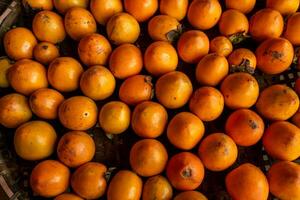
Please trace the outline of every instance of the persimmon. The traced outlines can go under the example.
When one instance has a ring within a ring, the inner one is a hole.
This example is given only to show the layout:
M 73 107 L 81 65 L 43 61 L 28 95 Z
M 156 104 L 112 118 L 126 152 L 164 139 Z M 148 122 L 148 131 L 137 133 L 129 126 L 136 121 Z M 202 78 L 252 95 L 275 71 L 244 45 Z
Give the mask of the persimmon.
M 231 68 L 233 68 L 233 69 L 241 67 L 245 69 L 249 72 L 253 73 L 255 71 L 257 63 L 256 57 L 254 53 L 250 50 L 245 48 L 240 48 L 236 49 L 230 54 L 228 58 L 228 62 Z
M 8 69 L 7 76 L 10 86 L 16 91 L 20 93 L 25 95 L 29 95 L 36 90 L 41 88 L 45 88 L 48 87 L 47 74 L 45 67 L 39 63 L 35 61 L 28 59 L 24 59 L 16 62 L 12 67 Z
M 143 187 L 142 198 L 142 200 L 151 200 L 155 199 L 164 200 L 171 200 L 173 195 L 173 191 L 172 187 L 169 182 L 166 178 L 160 175 L 156 175 L 158 176 L 155 176 L 148 178 Z
M 31 109 L 34 114 L 41 118 L 46 119 L 56 119 L 57 117 L 58 109 L 59 105 L 63 102 L 64 98 L 64 96 L 56 90 L 47 88 L 41 88 L 32 93 L 29 99 L 29 104 Z
M 143 184 L 141 178 L 138 176 L 133 172 L 126 170 L 121 170 L 113 177 L 109 185 L 107 195 L 107 200 L 121 200 L 119 199 L 126 200 L 140 200 L 140 198 L 142 194 L 142 186 Z
M 39 62 L 45 65 L 46 65 L 50 64 L 53 60 L 60 56 L 59 50 L 56 46 L 51 43 L 47 42 L 42 42 L 38 44 L 34 47 L 33 54 L 35 59 Z
M 160 76 L 169 72 L 174 71 L 176 70 L 178 63 L 178 57 L 177 53 L 175 49 L 170 43 L 163 41 L 158 41 L 153 43 L 148 46 L 144 55 L 144 64 L 147 71 L 151 74 L 155 76 Z
M 300 128 L 300 115 L 299 108 L 298 110 L 293 116 L 291 119 L 291 122 L 299 128 Z
M 203 194 L 197 191 L 185 191 L 187 192 L 182 192 L 180 193 L 176 196 L 175 196 L 174 200 L 185 200 L 189 199 L 198 200 L 208 200 Z
M 202 163 L 200 159 L 195 155 L 189 152 L 183 152 L 181 153 L 175 154 L 168 162 L 167 168 L 166 171 L 167 176 L 171 184 L 175 189 L 180 190 L 193 190 L 200 186 L 204 177 L 204 168 Z
M 38 1 L 32 0 L 22 0 L 22 2 L 25 7 L 28 6 L 32 9 L 41 10 L 52 10 L 53 8 L 53 4 L 52 0 L 42 0 Z
M 92 137 L 86 133 L 81 131 L 71 131 L 64 134 L 59 141 L 57 148 L 57 153 L 59 160 L 67 166 L 70 167 L 78 167 L 83 164 L 88 162 L 91 161 L 94 156 L 95 152 L 95 144 Z
M 172 109 L 180 108 L 181 107 L 185 105 L 188 101 L 193 91 L 193 87 L 191 82 L 188 76 L 181 72 L 177 71 L 173 72 L 170 72 L 160 77 L 157 81 L 155 87 L 156 96 L 159 102 L 167 108 Z
M 54 44 L 61 42 L 65 39 L 66 35 L 65 29 L 62 17 L 55 13 L 56 12 L 48 11 L 40 11 L 40 12 L 36 14 L 33 20 L 32 25 L 32 29 L 35 35 L 40 41 L 53 43 Z
M 257 111 L 264 117 L 267 119 L 272 120 L 286 120 L 293 116 L 297 111 L 299 107 L 299 99 L 296 93 L 290 88 L 288 86 L 277 84 L 278 85 L 274 85 L 270 86 L 262 91 L 260 95 L 256 104 Z
M 142 22 L 146 21 L 155 14 L 155 13 L 158 8 L 158 0 L 124 0 L 124 5 L 126 12 L 130 13 L 138 22 Z
M 226 57 L 213 53 L 205 56 L 201 59 L 197 66 L 196 71 L 196 78 L 199 83 L 203 85 L 211 86 L 215 86 L 219 84 L 227 75 L 229 71 L 229 66 Z
M 53 0 L 54 5 L 56 9 L 57 9 L 59 13 L 64 14 L 71 8 L 75 7 L 86 8 L 88 7 L 89 0 Z
M 276 159 L 281 160 L 292 161 L 296 159 L 300 156 L 300 129 L 294 125 L 289 122 L 283 121 L 278 121 L 273 123 L 267 128 L 265 133 L 263 137 L 263 144 L 265 149 L 270 156 Z
M 140 28 L 139 24 L 135 18 L 129 14 L 122 12 L 121 13 L 117 13 L 111 17 L 107 23 L 106 28 L 106 32 L 110 41 L 114 44 L 118 45 L 126 43 L 135 43 L 138 38 L 140 34 Z M 123 28 L 126 27 L 126 29 Z
M 127 78 L 121 85 L 119 91 L 119 98 L 124 102 L 129 105 L 136 105 L 144 101 L 148 101 L 152 99 L 153 93 L 153 89 L 152 78 L 151 76 L 141 75 L 134 75 L 134 76 Z
M 249 200 L 267 200 L 269 195 L 269 187 L 267 179 L 261 170 L 257 167 L 249 163 L 245 163 L 236 168 L 227 174 L 225 181 L 226 187 L 229 194 L 232 199 L 240 199 L 241 197 L 246 198 Z
M 58 114 L 61 124 L 65 127 L 72 130 L 86 130 L 92 127 L 96 124 L 97 120 L 98 110 L 96 105 L 94 101 L 91 99 L 87 97 L 83 96 L 74 96 L 72 97 L 67 99 L 60 105 Z
M 194 0 L 196 1 L 192 1 L 190 5 L 189 5 L 187 17 L 190 24 L 194 27 L 198 29 L 204 30 L 208 30 L 216 25 L 220 18 L 222 13 L 222 9 L 220 4 L 218 0 Z
M 225 0 L 225 4 L 227 9 L 234 9 L 238 10 L 243 13 L 247 14 L 251 12 L 255 6 L 256 2 L 256 0 Z
M 249 25 L 249 32 L 250 34 L 254 39 L 258 41 L 262 41 L 271 38 L 276 38 L 280 37 L 283 31 L 284 25 L 284 21 L 282 15 L 277 11 L 272 9 L 266 8 L 258 11 L 250 18 Z
M 269 8 L 274 9 L 278 11 L 283 15 L 289 15 L 294 13 L 298 10 L 300 1 L 298 0 L 281 1 L 279 0 L 267 0 L 266 3 L 266 7 Z
M 25 59 L 26 58 L 28 59 L 33 57 L 33 50 L 37 42 L 36 38 L 30 30 L 22 27 L 18 27 L 13 29 L 12 29 L 5 33 L 3 40 L 3 44 L 6 54 L 11 58 L 15 60 Z
M 143 65 L 143 56 L 141 50 L 136 46 L 132 44 L 124 44 L 119 46 L 112 52 L 112 53 L 109 60 L 109 66 L 110 70 L 115 77 L 120 79 L 124 79 L 129 77 L 140 73 L 142 69 Z
M 30 120 L 32 116 L 32 113 L 28 103 L 28 99 L 24 96 L 20 94 L 16 93 L 12 93 L 1 97 L 0 100 L 0 124 L 5 127 L 10 128 L 16 128 L 20 125 Z
M 190 100 L 189 105 L 189 109 L 203 121 L 212 121 L 216 119 L 222 114 L 224 107 L 224 98 L 221 92 L 215 88 L 211 87 L 199 87 L 193 94 Z
M 300 40 L 298 36 L 300 35 L 300 12 L 297 12 L 290 16 L 289 16 L 286 27 L 284 34 L 284 37 L 290 41 L 293 45 L 298 46 L 300 45 Z
M 90 3 L 90 9 L 95 19 L 99 24 L 104 25 L 105 25 L 110 18 L 115 14 L 123 11 L 123 7 L 122 2 L 121 0 L 91 0 Z
M 231 42 L 227 37 L 223 36 L 218 36 L 214 38 L 210 41 L 210 52 L 213 53 L 217 53 L 218 55 L 227 57 L 233 50 L 233 46 Z
M 15 132 L 14 139 L 14 145 L 17 155 L 26 160 L 38 160 L 46 158 L 51 155 L 54 151 L 57 136 L 55 131 L 53 127 L 49 123 L 42 121 L 30 121 L 19 126 Z
M 113 101 L 106 103 L 101 109 L 99 115 L 99 120 L 100 126 L 106 133 L 111 134 L 118 134 L 122 133 L 127 130 L 130 124 L 130 120 L 131 114 L 130 108 L 124 103 L 119 101 Z
M 294 55 L 294 52 L 292 44 L 286 39 L 282 38 L 274 38 L 266 40 L 264 42 L 260 44 L 256 51 L 257 65 L 258 68 L 265 73 L 270 74 L 278 74 L 284 71 L 289 68 L 292 63 Z
M 239 34 L 247 34 L 249 29 L 249 23 L 247 17 L 241 12 L 237 10 L 233 9 L 229 9 L 222 13 L 221 17 L 219 21 L 219 30 L 222 35 L 227 36 L 233 36 Z
M 187 112 L 180 112 L 173 117 L 169 123 L 167 129 L 167 137 L 171 144 L 180 149 L 187 150 L 189 150 L 195 147 L 204 135 L 205 129 L 203 122 L 195 115 L 191 113 Z
M 168 160 L 168 155 L 167 151 L 162 143 L 161 144 L 158 140 L 152 139 L 144 139 L 137 142 L 131 147 L 129 159 L 131 167 L 137 174 L 144 177 L 148 177 L 160 174 L 165 168 L 166 165 Z
M 9 68 L 12 67 L 13 62 L 9 59 L 7 58 L 9 57 L 3 57 L 1 58 L 0 59 L 0 88 L 8 88 L 9 86 L 9 84 L 7 74 Z
M 158 15 L 151 18 L 151 19 L 148 23 L 148 32 L 153 41 L 167 41 L 171 42 L 175 39 L 173 38 L 168 35 L 172 32 L 179 32 L 180 27 L 180 23 L 178 22 L 176 18 L 166 15 Z
M 180 21 L 184 18 L 185 18 L 187 12 L 188 6 L 189 1 L 187 0 L 161 0 L 160 3 L 159 10 L 160 8 L 160 13 L 167 15 L 168 15 L 175 18 L 179 21 Z
M 101 65 L 105 65 L 108 61 L 110 55 L 112 51 L 112 48 L 108 40 L 102 35 L 95 33 L 82 38 L 79 43 L 78 48 L 78 52 L 80 59 L 84 64 L 88 66 Z M 101 49 L 101 51 L 98 50 Z
M 64 19 L 64 23 L 66 31 L 70 37 L 74 40 L 78 41 L 84 37 L 91 34 L 96 32 L 97 30 L 97 25 L 95 20 L 92 14 L 87 10 L 83 8 L 79 7 L 73 7 L 68 10 L 66 14 Z
M 86 70 L 82 75 L 80 81 L 80 88 L 83 93 L 87 96 L 94 100 L 102 100 L 107 98 L 112 95 L 115 89 L 116 82 L 114 77 L 110 71 L 106 68 L 102 66 L 93 66 Z
M 89 162 L 82 165 L 78 168 L 76 170 L 72 175 L 71 178 L 71 185 L 73 190 L 80 196 L 86 199 L 97 199 L 103 196 L 106 190 L 107 184 L 105 177 L 107 170 L 106 166 L 100 163 L 93 162 Z
M 58 196 L 53 199 L 55 200 L 83 200 L 82 198 L 74 194 L 70 193 L 64 193 L 60 195 L 58 195 Z
M 264 131 L 264 123 L 261 117 L 253 111 L 248 109 L 241 109 L 234 111 L 227 119 L 225 125 L 226 134 L 228 134 L 235 142 L 237 144 L 241 146 L 251 146 L 255 144 L 262 138 Z
M 32 171 L 30 177 L 30 185 L 33 191 L 38 195 L 44 197 L 54 197 L 66 191 L 69 185 L 69 181 L 70 173 L 69 169 L 64 165 L 57 161 L 53 160 L 45 160 L 36 165 Z
M 79 82 L 81 75 L 84 71 L 80 63 L 75 59 L 71 57 L 59 57 L 52 61 L 49 66 L 47 76 L 48 74 L 48 79 L 51 86 L 61 92 L 70 92 L 76 90 L 79 86 Z
M 198 63 L 202 57 L 209 53 L 209 40 L 207 36 L 204 32 L 197 30 L 191 30 L 186 32 L 181 35 L 177 44 L 177 50 L 179 55 L 182 60 L 188 63 Z
M 258 98 L 259 94 L 259 86 L 257 81 L 254 77 L 247 73 L 241 72 L 237 73 L 236 73 L 228 75 L 223 81 L 221 85 L 221 93 L 223 94 L 226 106 L 232 109 L 247 108 L 249 108 L 255 104 Z
M 275 196 L 278 198 L 283 199 L 295 199 L 295 200 L 300 198 L 300 167 L 298 163 L 295 163 L 287 161 L 283 161 L 273 164 L 269 170 L 267 175 L 270 186 L 270 192 Z
M 144 102 L 138 104 L 134 109 L 131 120 L 131 124 L 132 128 L 137 135 L 144 138 L 155 138 L 161 135 L 163 132 L 167 124 L 168 116 L 167 112 L 163 106 L 155 102 L 148 101 L 144 101 Z

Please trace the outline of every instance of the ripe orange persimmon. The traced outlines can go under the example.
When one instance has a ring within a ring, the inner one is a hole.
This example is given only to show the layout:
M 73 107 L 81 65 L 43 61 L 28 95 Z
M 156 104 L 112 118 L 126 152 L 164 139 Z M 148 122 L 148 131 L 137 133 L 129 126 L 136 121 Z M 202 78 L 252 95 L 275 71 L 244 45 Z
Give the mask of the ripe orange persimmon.
M 158 176 L 155 176 L 148 178 L 143 187 L 142 198 L 142 200 L 151 200 L 155 199 L 162 200 L 171 200 L 173 195 L 173 191 L 172 187 L 169 182 L 166 178 L 160 175 L 156 175 Z
M 252 11 L 255 6 L 256 2 L 256 0 L 225 0 L 226 8 L 229 9 L 235 9 L 241 11 L 243 13 L 247 14 Z
M 218 55 L 227 57 L 233 50 L 233 46 L 231 42 L 227 37 L 223 36 L 218 36 L 214 38 L 210 41 L 210 52 L 213 53 L 217 53 Z
M 47 65 L 49 64 L 60 55 L 59 50 L 56 46 L 51 43 L 47 42 L 42 42 L 38 44 L 34 47 L 33 54 L 35 59 L 39 62 L 45 65 Z
M 294 13 L 298 10 L 300 1 L 298 0 L 280 1 L 282 0 L 267 0 L 266 3 L 266 7 L 269 8 L 274 9 L 278 11 L 283 15 L 289 15 Z
M 293 45 L 298 46 L 300 45 L 300 40 L 298 36 L 300 35 L 300 12 L 297 12 L 290 16 L 289 17 L 287 22 L 286 27 L 284 34 L 284 37 L 290 41 Z
M 255 54 L 250 50 L 245 48 L 239 48 L 237 49 L 236 49 L 230 54 L 228 58 L 228 62 L 231 68 L 242 67 L 252 73 L 256 68 L 257 62 Z
M 180 193 L 176 196 L 175 196 L 174 200 L 185 200 L 189 199 L 194 200 L 208 200 L 203 194 L 197 191 L 185 191 L 187 192 L 182 192 Z
M 168 15 L 175 18 L 179 21 L 180 21 L 184 18 L 185 18 L 187 12 L 188 6 L 189 1 L 187 0 L 160 0 L 160 13 L 167 15 Z
M 74 194 L 70 193 L 64 193 L 60 195 L 59 195 L 54 198 L 54 200 L 83 200 L 82 198 Z
M 123 7 L 122 2 L 121 0 L 91 0 L 90 3 L 90 9 L 95 19 L 99 24 L 104 25 L 105 25 L 110 18 L 115 14 L 123 11 Z
M 151 17 L 152 17 L 158 8 L 158 0 L 124 0 L 124 4 L 125 10 L 133 16 L 138 22 L 142 22 L 146 21 Z
M 65 14 L 69 9 L 74 7 L 87 8 L 88 6 L 89 0 L 53 0 L 54 5 L 58 12 L 62 14 Z
M 22 0 L 22 2 L 24 6 L 25 7 L 29 6 L 31 9 L 42 10 L 52 10 L 53 8 L 53 4 L 52 0 L 41 0 L 37 1 L 35 0 Z

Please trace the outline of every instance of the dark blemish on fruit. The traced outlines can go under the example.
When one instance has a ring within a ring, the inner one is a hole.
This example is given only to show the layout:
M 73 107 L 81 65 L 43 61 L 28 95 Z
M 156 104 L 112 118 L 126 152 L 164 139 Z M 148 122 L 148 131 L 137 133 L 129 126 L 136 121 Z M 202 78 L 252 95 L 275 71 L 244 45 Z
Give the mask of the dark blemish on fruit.
M 251 120 L 250 119 L 248 123 L 249 125 L 252 129 L 256 129 L 258 127 L 255 121 Z
M 190 178 L 192 175 L 192 169 L 188 168 L 185 168 L 181 173 L 182 177 L 186 178 Z
M 46 45 L 42 45 L 42 49 L 47 50 L 48 48 L 48 46 Z

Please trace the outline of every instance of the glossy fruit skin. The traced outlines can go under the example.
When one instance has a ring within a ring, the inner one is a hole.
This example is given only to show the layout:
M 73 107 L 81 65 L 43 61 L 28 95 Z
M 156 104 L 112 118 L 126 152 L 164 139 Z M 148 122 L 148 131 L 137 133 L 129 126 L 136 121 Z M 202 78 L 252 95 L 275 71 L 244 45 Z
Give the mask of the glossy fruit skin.
M 198 63 L 204 55 L 205 56 L 209 51 L 209 40 L 207 36 L 204 32 L 197 30 L 191 30 L 186 32 L 181 35 L 177 44 L 177 50 L 179 55 L 182 60 L 188 63 Z
M 140 73 L 142 69 L 143 65 L 143 56 L 141 50 L 136 46 L 132 44 L 124 44 L 119 46 L 112 52 L 112 53 L 109 60 L 109 67 L 112 73 L 115 77 L 120 79 L 124 79 L 129 77 Z M 123 67 L 126 66 L 126 68 Z
M 211 86 L 217 86 L 228 74 L 229 70 L 229 66 L 226 57 L 213 53 L 205 56 L 201 59 L 196 68 L 196 78 L 198 82 L 202 85 Z
M 16 152 L 22 159 L 34 161 L 46 158 L 51 155 L 54 151 L 56 139 L 57 137 L 56 133 L 54 129 L 51 125 L 46 122 L 42 121 L 30 121 L 19 126 L 15 133 L 14 138 L 14 145 Z
M 53 0 L 54 5 L 56 9 L 57 9 L 59 13 L 64 14 L 71 8 L 75 7 L 86 8 L 88 7 L 88 4 L 89 0 Z
M 295 160 L 296 159 L 300 156 L 300 129 L 294 125 L 289 122 L 283 121 L 278 121 L 273 123 L 267 128 L 265 133 L 263 137 L 263 144 L 265 149 L 269 155 L 278 160 L 291 161 Z
M 267 0 L 266 3 L 266 7 L 269 8 L 276 10 L 277 10 L 283 15 L 289 15 L 294 13 L 298 11 L 300 1 L 298 0 L 281 1 L 279 0 Z
M 57 161 L 53 160 L 45 160 L 36 165 L 32 171 L 30 177 L 30 184 L 31 188 L 34 192 L 40 196 L 45 197 L 53 197 L 58 195 L 66 191 L 69 185 L 69 181 L 70 173 L 69 169 L 64 165 Z
M 196 1 L 192 1 L 192 2 L 189 6 L 187 17 L 190 24 L 197 29 L 203 30 L 207 30 L 211 28 L 216 25 L 220 18 L 222 13 L 222 9 L 220 4 L 219 1 L 215 0 L 194 0 Z
M 245 65 L 249 67 L 254 71 L 256 68 L 257 62 L 255 54 L 250 50 L 245 48 L 239 48 L 237 49 L 236 49 L 230 54 L 228 58 L 228 62 L 230 66 L 230 67 L 234 67 L 243 66 Z
M 284 22 L 283 18 L 279 12 L 275 10 L 267 8 L 258 11 L 251 17 L 249 25 L 249 32 L 252 37 L 256 40 L 259 41 L 263 41 L 270 38 L 276 38 L 280 37 L 283 31 L 284 26 Z
M 242 199 L 253 200 L 266 200 L 268 199 L 269 191 L 269 187 L 267 179 L 261 170 L 255 166 L 249 163 L 245 163 L 236 168 L 227 174 L 225 181 L 226 187 L 229 194 L 232 199 L 237 200 L 242 198 L 240 197 L 246 197 Z
M 5 50 L 6 54 L 11 58 L 15 60 L 18 60 L 28 58 L 26 59 L 32 58 L 34 46 L 38 43 L 35 37 L 32 32 L 28 29 L 20 27 L 9 30 L 4 36 L 3 43 Z
M 214 38 L 210 41 L 210 52 L 213 53 L 217 53 L 218 55 L 227 57 L 233 50 L 233 46 L 231 42 L 227 37 L 223 36 L 218 36 Z
M 298 13 L 295 13 L 289 17 L 287 22 L 286 29 L 284 33 L 284 37 L 290 41 L 293 45 L 298 46 L 300 45 L 300 40 L 298 36 L 300 35 L 300 12 L 296 12 Z
M 22 2 L 25 7 L 28 6 L 32 9 L 43 10 L 52 10 L 53 8 L 53 4 L 52 0 L 41 0 L 37 1 L 33 0 L 22 0 Z
M 59 119 L 62 125 L 71 130 L 86 130 L 92 127 L 96 124 L 97 120 L 98 110 L 96 105 L 94 101 L 91 99 L 87 97 L 83 96 L 74 96 L 68 99 L 67 99 L 60 105 L 59 110 L 59 114 L 58 112 Z
M 130 155 L 129 160 L 130 160 L 130 164 L 134 172 L 135 172 L 139 175 L 144 177 L 148 177 L 160 174 L 164 170 L 168 160 L 168 155 L 167 151 L 162 143 L 161 144 L 158 140 L 152 139 L 142 139 L 144 140 L 140 140 L 133 145 L 130 151 Z
M 82 75 L 80 81 L 80 87 L 85 96 L 87 96 L 94 100 L 102 100 L 107 98 L 112 95 L 115 89 L 116 82 L 114 77 L 110 71 L 106 68 L 102 66 L 93 66 L 86 70 Z
M 8 88 L 9 86 L 8 78 L 7 77 L 7 73 L 9 68 L 12 67 L 12 63 L 11 60 L 10 60 L 6 57 L 2 57 L 2 60 L 0 57 L 0 88 Z
M 57 148 L 57 153 L 59 160 L 67 166 L 73 168 L 78 167 L 83 164 L 88 162 L 91 161 L 94 156 L 95 152 L 95 145 L 94 141 L 92 137 L 86 133 L 81 131 L 71 131 L 64 134 L 59 141 Z
M 92 14 L 87 10 L 83 8 L 79 7 L 73 7 L 68 10 L 66 14 L 64 19 L 64 23 L 66 31 L 70 37 L 74 40 L 78 41 L 84 37 L 96 32 L 97 30 L 97 25 L 95 20 Z
M 241 12 L 237 10 L 231 9 L 229 9 L 222 13 L 222 15 L 219 22 L 219 30 L 222 35 L 226 36 L 230 36 L 235 35 L 240 33 L 247 34 L 249 29 L 249 23 L 247 17 Z
M 58 109 L 59 105 L 63 102 L 64 98 L 64 96 L 56 90 L 47 88 L 41 88 L 32 93 L 29 99 L 29 104 L 31 109 L 34 114 L 41 118 L 46 119 L 56 119 L 57 117 Z
M 136 105 L 144 101 L 148 101 L 151 100 L 153 93 L 152 77 L 151 76 L 141 75 L 135 75 L 126 79 L 121 85 L 119 91 L 119 98 L 124 102 L 129 105 Z
M 80 59 L 84 64 L 88 66 L 101 65 L 105 65 L 108 61 L 110 55 L 112 51 L 112 48 L 108 40 L 102 35 L 95 33 L 82 38 L 79 43 L 78 48 L 78 52 Z M 99 53 L 98 49 L 102 49 L 101 53 L 100 51 Z
M 83 200 L 82 198 L 74 194 L 70 193 L 64 193 L 60 195 L 55 197 L 54 200 Z
M 135 18 L 129 14 L 122 12 L 121 13 L 117 13 L 111 17 L 107 23 L 106 30 L 106 32 L 110 41 L 114 44 L 117 45 L 128 43 L 135 43 L 138 38 L 140 34 L 140 28 L 139 24 Z M 126 29 L 122 28 L 126 26 Z
M 205 131 L 205 128 L 203 122 L 195 115 L 191 113 L 187 112 L 183 112 L 176 114 L 170 121 L 167 130 L 167 135 L 168 139 L 170 142 L 172 144 L 176 147 L 183 150 L 190 150 L 196 146 L 203 136 Z
M 124 5 L 126 12 L 130 13 L 138 22 L 144 22 L 148 20 L 149 18 L 153 16 L 158 8 L 158 0 L 124 0 Z
M 10 86 L 17 92 L 25 95 L 29 95 L 36 90 L 42 88 L 46 88 L 48 85 L 46 70 L 44 66 L 37 62 L 32 60 L 26 59 L 25 59 L 17 61 L 11 68 L 10 67 L 7 73 L 7 77 L 9 81 Z
M 24 96 L 20 94 L 16 93 L 11 93 L 0 98 L 0 124 L 5 127 L 8 128 L 15 128 L 24 123 L 30 120 L 32 116 L 32 112 L 31 111 L 28 103 L 28 99 Z
M 51 62 L 48 68 L 48 74 L 47 72 L 49 82 L 51 86 L 61 92 L 70 92 L 75 90 L 79 87 L 79 83 L 80 77 L 84 70 L 83 69 L 81 65 L 78 61 L 71 57 L 60 57 L 58 58 L 57 58 Z
M 208 200 L 203 194 L 197 191 L 185 191 L 187 192 L 182 192 L 180 193 L 176 196 L 175 196 L 174 200 L 185 200 L 189 199 L 194 200 Z
M 261 117 L 253 111 L 248 109 L 240 109 L 235 111 L 227 118 L 225 126 L 226 134 L 227 134 L 234 140 L 237 145 L 242 146 L 251 146 L 255 144 L 262 138 L 264 131 L 264 123 Z
M 255 6 L 256 2 L 256 0 L 225 0 L 226 8 L 229 9 L 234 9 L 238 10 L 243 13 L 247 14 L 252 11 Z
M 185 18 L 187 12 L 188 6 L 189 1 L 187 0 L 161 0 L 159 10 L 160 8 L 160 13 L 163 14 L 168 15 L 175 18 L 179 21 L 180 21 L 184 18 Z
M 299 108 L 298 110 L 295 114 L 291 119 L 291 122 L 299 128 L 300 128 L 300 115 Z
M 56 46 L 51 43 L 47 42 L 42 42 L 38 44 L 34 47 L 33 54 L 35 59 L 39 62 L 45 65 L 46 65 L 50 64 L 53 60 L 60 56 L 59 50 Z
M 158 15 L 151 18 L 151 19 L 148 23 L 148 33 L 152 39 L 152 40 L 157 41 L 167 41 L 172 42 L 172 38 L 170 38 L 169 39 L 168 34 L 173 31 L 178 31 L 180 24 L 177 20 L 176 18 L 166 15 Z
M 213 133 L 204 138 L 200 145 L 198 149 L 198 154 L 204 166 L 208 169 L 212 171 L 222 171 L 226 169 L 232 165 L 236 160 L 238 155 L 238 150 L 236 145 L 232 139 L 228 136 L 223 133 Z
M 110 18 L 115 14 L 123 11 L 123 7 L 122 2 L 121 0 L 91 0 L 90 3 L 90 9 L 95 19 L 99 24 L 104 25 L 105 25 Z
M 204 177 L 204 168 L 202 163 L 200 159 L 195 155 L 189 152 L 183 152 L 175 155 L 168 161 L 167 169 L 166 170 L 167 176 L 170 182 L 175 189 L 184 191 L 189 190 L 193 190 L 200 186 Z
M 119 101 L 111 101 L 107 103 L 101 108 L 99 115 L 99 122 L 101 127 L 106 133 L 111 134 L 120 134 L 127 130 L 130 125 L 131 112 L 129 107 L 124 103 Z
M 268 175 L 267 175 L 270 186 L 270 192 L 275 196 L 278 198 L 283 199 L 291 200 L 300 198 L 300 186 L 299 182 L 300 172 L 300 168 L 299 164 L 292 162 L 286 161 L 282 161 L 276 163 L 272 165 L 268 172 Z
M 289 68 L 292 63 L 294 54 L 294 52 L 292 44 L 287 40 L 283 38 L 273 38 L 267 40 L 260 44 L 256 51 L 257 63 L 257 67 L 262 71 L 265 73 L 270 74 L 278 74 L 284 71 Z
M 167 124 L 168 116 L 167 112 L 163 106 L 158 103 L 149 101 L 144 101 L 136 106 L 133 112 L 131 120 L 131 124 L 132 128 L 137 135 L 144 138 L 155 138 L 161 135 L 163 132 Z
M 160 175 L 156 175 L 158 176 L 155 176 L 148 178 L 143 187 L 142 200 L 151 200 L 155 199 L 160 200 L 171 200 L 173 195 L 173 191 L 172 187 L 166 178 Z
M 178 63 L 178 57 L 177 53 L 175 49 L 170 43 L 163 41 L 158 41 L 153 43 L 148 46 L 144 55 L 144 64 L 146 69 L 151 75 L 156 76 L 160 76 L 169 72 L 174 71 L 176 70 Z
M 299 107 L 299 99 L 296 93 L 290 88 L 284 85 L 276 84 L 278 85 L 273 85 L 267 88 L 262 91 L 256 104 L 257 111 L 265 118 L 271 120 L 286 120 L 293 116 L 297 111 Z
M 105 174 L 107 170 L 106 166 L 100 163 L 93 162 L 89 162 L 87 163 L 82 165 L 78 168 L 76 170 L 72 175 L 71 180 L 71 185 L 73 190 L 80 196 L 86 199 L 97 199 L 103 196 L 105 192 L 107 185 L 106 179 L 105 178 Z
M 40 12 L 36 14 L 33 20 L 32 25 L 32 29 L 34 33 L 38 40 L 45 42 L 49 42 L 55 44 L 61 42 L 65 39 L 66 35 L 65 28 L 64 26 L 62 17 L 55 13 L 56 12 L 48 11 L 40 11 Z
M 211 87 L 201 87 L 195 91 L 192 96 L 189 103 L 189 107 L 190 111 L 196 115 L 203 121 L 212 121 L 216 119 L 220 116 L 223 111 L 224 107 L 224 98 L 220 91 L 215 88 Z
M 140 200 L 140 198 L 142 194 L 142 186 L 143 184 L 141 178 L 138 176 L 133 172 L 126 170 L 121 170 L 113 177 L 109 185 L 107 195 L 107 200 L 121 200 L 119 199 L 126 200 Z
M 238 73 L 231 74 L 226 77 L 223 81 L 221 85 L 221 89 L 220 89 L 224 97 L 225 103 L 226 106 L 232 109 L 247 108 L 249 108 L 255 104 L 259 96 L 259 87 L 258 83 L 254 77 L 247 73 L 242 72 L 238 72 Z

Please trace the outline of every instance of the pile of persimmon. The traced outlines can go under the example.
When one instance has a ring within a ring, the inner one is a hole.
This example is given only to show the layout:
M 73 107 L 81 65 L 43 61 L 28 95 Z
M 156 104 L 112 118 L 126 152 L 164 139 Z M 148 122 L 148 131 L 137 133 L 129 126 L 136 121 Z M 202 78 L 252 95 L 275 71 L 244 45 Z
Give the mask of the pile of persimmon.
M 227 170 L 226 179 L 217 181 L 225 185 L 229 196 L 234 200 L 266 200 L 272 195 L 283 200 L 300 200 L 300 165 L 295 162 L 300 156 L 300 111 L 299 107 L 300 79 L 296 82 L 294 89 L 284 84 L 262 85 L 259 76 L 278 77 L 291 68 L 300 70 L 300 21 L 299 0 L 267 0 L 264 6 L 254 0 L 75 0 L 23 0 L 24 7 L 32 9 L 36 13 L 29 27 L 18 27 L 8 30 L 3 39 L 3 46 L 7 56 L 0 59 L 0 88 L 11 88 L 12 93 L 3 93 L 0 99 L 0 125 L 6 128 L 15 129 L 14 144 L 16 154 L 26 161 L 40 161 L 31 172 L 29 183 L 35 195 L 60 200 L 98 199 L 105 196 L 108 200 L 206 200 L 208 195 L 200 187 L 207 171 L 216 172 Z M 112 178 L 108 179 L 108 167 L 94 159 L 96 145 L 88 131 L 98 125 L 110 138 L 122 134 L 130 134 L 140 139 L 130 147 L 129 156 L 130 169 L 117 169 Z M 237 161 L 240 147 L 246 148 L 260 143 L 274 164 L 267 168 Z M 77 56 L 63 54 L 60 45 L 67 38 L 77 44 Z M 208 131 L 208 125 L 217 120 L 223 129 Z M 62 133 L 52 126 L 54 119 L 69 131 Z M 151 38 L 151 43 L 144 49 L 138 44 L 145 38 Z M 176 154 L 169 150 L 170 145 L 177 149 Z

